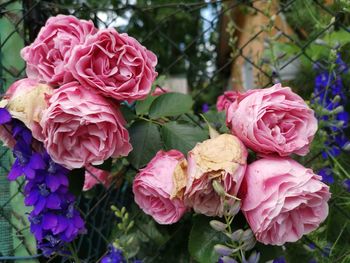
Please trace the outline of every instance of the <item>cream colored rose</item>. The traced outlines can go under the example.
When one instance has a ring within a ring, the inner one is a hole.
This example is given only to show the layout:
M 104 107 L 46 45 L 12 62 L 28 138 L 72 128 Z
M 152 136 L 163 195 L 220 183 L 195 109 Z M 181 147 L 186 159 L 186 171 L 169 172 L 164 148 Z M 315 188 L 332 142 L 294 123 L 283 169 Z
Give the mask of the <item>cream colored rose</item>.
M 12 84 L 6 93 L 2 104 L 6 105 L 6 107 L 12 116 L 12 117 L 21 121 L 32 131 L 33 137 L 39 140 L 43 140 L 41 129 L 39 123 L 41 119 L 42 113 L 48 106 L 45 97 L 52 94 L 54 89 L 50 85 L 43 84 L 31 79 L 22 79 Z
M 234 198 L 227 197 L 228 195 L 235 196 L 238 191 L 242 181 L 246 167 L 247 151 L 242 142 L 235 136 L 228 134 L 222 134 L 215 138 L 207 140 L 196 145 L 195 148 L 188 153 L 188 168 L 187 170 L 188 176 L 184 198 L 185 204 L 193 208 L 195 212 L 204 214 L 210 216 L 222 216 L 224 212 L 224 208 L 225 202 L 229 205 L 234 203 Z M 227 195 L 219 195 L 217 190 L 214 189 L 213 185 L 223 189 Z

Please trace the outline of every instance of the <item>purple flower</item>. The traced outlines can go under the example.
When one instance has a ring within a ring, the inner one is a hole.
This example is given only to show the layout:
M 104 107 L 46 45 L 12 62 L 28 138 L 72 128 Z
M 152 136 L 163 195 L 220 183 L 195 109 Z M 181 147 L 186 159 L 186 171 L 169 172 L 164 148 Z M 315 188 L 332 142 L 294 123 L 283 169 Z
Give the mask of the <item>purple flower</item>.
M 112 245 L 109 245 L 108 250 L 108 251 L 107 255 L 102 258 L 101 263 L 126 263 L 126 261 L 123 255 L 122 251 L 116 248 Z
M 66 244 L 73 241 L 79 234 L 85 233 L 85 229 L 84 222 L 79 213 L 74 207 L 75 197 L 69 192 L 68 185 L 68 174 L 70 171 L 58 164 L 54 163 L 44 148 L 39 142 L 35 141 L 35 150 L 33 146 L 34 141 L 30 131 L 22 123 L 17 120 L 13 119 L 9 123 L 12 128 L 12 134 L 16 141 L 13 151 L 14 156 L 16 159 L 8 176 L 10 180 L 15 180 L 18 176 L 25 175 L 26 183 L 24 190 L 25 198 L 24 202 L 26 206 L 33 206 L 33 209 L 28 218 L 30 223 L 30 230 L 36 238 L 38 249 L 42 250 L 44 256 L 49 256 L 57 252 L 67 254 Z M 1 118 L 6 121 L 9 117 Z
M 273 263 L 286 263 L 286 261 L 284 257 L 280 257 L 275 259 L 274 258 Z
M 334 183 L 334 179 L 333 174 L 331 167 L 325 167 L 321 169 L 318 173 L 321 177 L 322 175 L 322 180 L 323 182 L 328 184 L 332 184 Z
M 209 105 L 206 103 L 202 105 L 202 112 L 205 113 L 209 111 Z
M 12 120 L 12 118 L 9 112 L 4 108 L 0 108 L 0 125 L 2 125 L 8 123 Z

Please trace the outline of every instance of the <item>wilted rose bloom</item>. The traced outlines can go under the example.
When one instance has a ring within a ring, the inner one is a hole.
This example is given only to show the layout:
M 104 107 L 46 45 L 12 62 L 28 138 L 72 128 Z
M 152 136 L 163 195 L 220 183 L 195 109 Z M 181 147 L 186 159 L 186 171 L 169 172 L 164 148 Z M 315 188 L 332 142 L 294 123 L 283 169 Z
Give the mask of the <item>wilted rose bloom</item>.
M 228 195 L 236 196 L 240 187 L 246 168 L 247 150 L 241 141 L 235 136 L 228 134 L 223 134 L 213 139 L 209 139 L 196 145 L 188 154 L 188 179 L 184 196 L 185 204 L 193 208 L 195 212 L 210 216 L 223 216 L 225 201 L 228 205 L 232 205 L 235 200 L 231 198 L 221 196 L 213 189 L 213 181 L 217 181 Z
M 87 191 L 94 187 L 95 185 L 100 184 L 107 188 L 111 185 L 112 181 L 112 178 L 109 172 L 101 169 L 99 169 L 90 165 L 89 165 L 85 167 L 85 178 L 84 182 L 83 191 Z
M 251 90 L 243 94 L 239 94 L 238 98 L 235 103 L 231 104 L 227 111 L 227 123 L 233 134 L 240 138 L 246 146 L 259 153 L 265 154 L 271 154 L 276 153 L 282 156 L 287 156 L 293 153 L 300 155 L 306 155 L 309 150 L 309 146 L 317 130 L 317 121 L 312 110 L 307 105 L 301 97 L 294 93 L 290 88 L 281 86 L 281 84 L 277 84 L 269 88 Z
M 12 84 L 7 91 L 4 98 L 7 102 L 6 108 L 10 113 L 12 117 L 21 121 L 32 131 L 33 137 L 39 140 L 43 140 L 42 128 L 39 123 L 42 117 L 42 113 L 48 106 L 46 99 L 46 96 L 52 94 L 54 89 L 50 86 L 28 78 L 26 78 L 17 81 Z
M 325 184 L 321 182 L 321 177 L 314 174 L 312 170 L 304 167 L 295 161 L 289 158 L 265 158 L 254 162 L 248 166 L 240 192 L 240 196 L 242 199 L 242 210 L 251 228 L 255 234 L 257 240 L 265 244 L 278 245 L 282 245 L 286 242 L 294 242 L 317 228 L 320 223 L 324 221 L 328 213 L 328 206 L 327 202 L 330 197 L 329 187 Z
M 178 196 L 176 184 L 180 182 L 175 182 L 176 174 L 182 172 L 181 165 L 186 161 L 183 154 L 176 150 L 171 150 L 167 152 L 159 151 L 146 167 L 139 172 L 135 178 L 133 184 L 133 192 L 135 197 L 135 201 L 144 212 L 150 215 L 160 224 L 171 224 L 180 220 L 180 219 L 186 211 L 186 207 L 180 194 Z M 183 178 L 183 174 L 179 176 Z
M 120 100 L 134 101 L 133 100 L 145 98 L 151 90 L 151 86 L 156 76 L 155 67 L 157 63 L 157 57 L 143 46 L 135 39 L 125 34 L 119 34 L 115 29 L 103 29 L 96 34 L 88 38 L 85 43 L 74 48 L 69 60 L 67 67 L 71 71 L 73 75 L 82 85 L 96 89 L 105 96 Z
M 227 110 L 228 107 L 236 100 L 239 95 L 239 93 L 235 91 L 225 91 L 224 94 L 219 96 L 217 100 L 216 106 L 218 111 L 223 111 Z
M 73 16 L 59 15 L 48 19 L 44 27 L 42 27 L 35 41 L 29 46 L 22 49 L 21 54 L 22 58 L 26 61 L 27 65 L 26 72 L 28 77 L 44 81 L 52 85 L 61 85 L 73 79 L 71 73 L 66 67 L 67 62 L 71 55 L 71 52 L 74 46 L 83 43 L 88 35 L 93 34 L 97 31 L 92 22 L 93 21 L 80 20 Z
M 48 109 L 44 111 L 40 124 L 43 129 L 45 147 L 54 161 L 68 168 L 79 168 L 89 164 L 98 165 L 110 157 L 125 156 L 130 152 L 132 148 L 129 142 L 129 134 L 125 127 L 125 121 L 117 105 L 100 95 L 84 88 L 78 82 L 72 82 L 62 86 L 54 91 L 53 95 L 49 99 L 49 105 Z

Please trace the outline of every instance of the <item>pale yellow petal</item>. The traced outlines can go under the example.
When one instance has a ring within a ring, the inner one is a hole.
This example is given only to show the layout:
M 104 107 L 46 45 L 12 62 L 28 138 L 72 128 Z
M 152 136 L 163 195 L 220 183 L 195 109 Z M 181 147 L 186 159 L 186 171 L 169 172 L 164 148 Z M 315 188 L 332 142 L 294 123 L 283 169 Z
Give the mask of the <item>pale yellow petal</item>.
M 172 199 L 176 197 L 180 199 L 184 198 L 183 197 L 183 195 L 187 182 L 187 163 L 186 159 L 184 159 L 180 162 L 179 162 L 175 168 L 173 175 L 173 190 L 170 197 Z

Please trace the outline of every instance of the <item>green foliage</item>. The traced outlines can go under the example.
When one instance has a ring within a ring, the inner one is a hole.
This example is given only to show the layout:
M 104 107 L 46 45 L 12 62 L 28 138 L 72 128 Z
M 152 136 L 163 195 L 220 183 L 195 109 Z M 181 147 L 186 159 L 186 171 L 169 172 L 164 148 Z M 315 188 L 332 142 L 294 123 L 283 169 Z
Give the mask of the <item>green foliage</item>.
M 111 171 L 112 167 L 112 163 L 113 159 L 111 158 L 107 159 L 107 160 L 102 163 L 104 164 L 98 165 L 92 165 L 95 167 L 99 169 L 107 171 Z
M 153 96 L 149 95 L 146 99 L 142 100 L 136 102 L 135 108 L 136 112 L 137 115 L 141 115 L 148 114 L 150 108 L 152 103 L 156 98 L 156 96 Z
M 140 120 L 133 123 L 129 129 L 130 139 L 131 145 L 132 143 L 133 148 L 132 152 L 127 157 L 129 161 L 134 167 L 138 169 L 142 167 L 148 163 L 162 147 L 161 139 L 158 127 L 156 124 L 146 121 Z
M 136 255 L 138 251 L 133 245 L 135 244 L 136 240 L 135 236 L 133 234 L 129 234 L 129 233 L 132 229 L 133 228 L 135 223 L 133 219 L 132 221 L 129 216 L 129 213 L 127 212 L 125 206 L 120 209 L 113 205 L 112 204 L 111 209 L 117 218 L 119 222 L 118 224 L 117 222 L 117 237 L 113 242 L 113 246 L 123 251 L 123 254 L 127 259 Z
M 219 256 L 214 250 L 214 246 L 219 243 L 226 241 L 225 236 L 218 234 L 215 230 L 211 228 L 209 224 L 210 218 L 200 215 L 194 216 L 193 226 L 191 230 L 188 247 L 190 253 L 193 258 L 200 263 L 212 263 L 218 261 Z
M 121 105 L 120 108 L 121 111 L 123 116 L 128 123 L 132 122 L 136 117 L 136 114 L 126 105 Z
M 179 93 L 167 93 L 159 96 L 153 101 L 150 107 L 149 114 L 152 119 L 156 119 L 162 117 L 170 117 L 175 116 L 186 113 L 191 110 L 193 105 L 193 101 L 191 96 Z
M 208 138 L 208 131 L 204 130 L 199 127 L 188 124 L 184 124 L 173 121 L 165 124 L 161 128 L 161 133 L 163 141 L 164 141 L 165 149 L 169 150 L 172 149 L 176 149 L 180 151 L 186 155 L 188 151 L 190 151 L 197 143 L 202 141 Z

